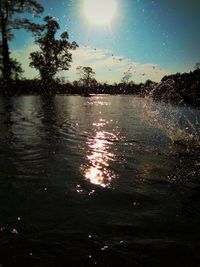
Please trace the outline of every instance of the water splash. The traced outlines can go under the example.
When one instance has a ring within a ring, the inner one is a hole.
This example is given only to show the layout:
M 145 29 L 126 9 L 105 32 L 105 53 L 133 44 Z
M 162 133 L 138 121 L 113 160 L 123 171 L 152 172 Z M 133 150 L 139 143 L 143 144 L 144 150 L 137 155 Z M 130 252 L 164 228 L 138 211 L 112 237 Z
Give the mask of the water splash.
M 146 122 L 151 126 L 160 129 L 167 137 L 171 139 L 173 143 L 185 145 L 200 145 L 200 109 L 184 105 L 184 100 L 173 87 L 174 83 L 173 79 L 168 79 L 168 80 L 157 85 L 151 85 L 150 92 L 146 94 L 142 105 L 138 106 L 140 111 L 142 120 Z M 154 101 L 159 99 L 161 101 Z
M 166 103 L 173 103 L 180 104 L 184 104 L 184 100 L 182 96 L 178 93 L 175 87 L 175 81 L 171 78 L 170 78 L 165 81 L 163 81 L 158 84 L 156 84 L 152 83 L 148 88 L 148 94 L 147 92 L 146 96 L 152 98 L 156 100 L 158 99 Z

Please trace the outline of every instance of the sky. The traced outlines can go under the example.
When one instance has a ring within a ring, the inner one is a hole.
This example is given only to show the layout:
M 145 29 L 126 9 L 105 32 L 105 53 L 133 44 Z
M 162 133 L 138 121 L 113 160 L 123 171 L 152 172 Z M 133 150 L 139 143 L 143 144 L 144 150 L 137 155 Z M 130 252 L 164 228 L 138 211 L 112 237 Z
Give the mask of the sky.
M 70 40 L 78 42 L 79 48 L 73 54 L 73 62 L 69 71 L 61 72 L 60 76 L 71 81 L 79 79 L 76 69 L 77 66 L 90 66 L 96 71 L 96 77 L 98 81 L 112 83 L 120 81 L 126 71 L 132 75 L 133 82 L 144 82 L 148 79 L 159 82 L 163 76 L 179 72 L 187 72 L 194 69 L 195 63 L 200 61 L 200 0 L 106 0 L 99 0 L 99 2 L 104 1 L 106 8 L 105 12 L 114 12 L 113 16 L 105 23 L 97 24 L 95 19 L 98 15 L 103 20 L 103 14 L 99 13 L 95 14 L 96 11 L 87 7 L 86 2 L 89 0 L 37 0 L 43 5 L 45 10 L 42 16 L 51 15 L 59 22 L 61 28 L 60 33 L 64 31 L 68 31 Z M 16 39 L 11 44 L 12 56 L 22 63 L 22 66 L 25 70 L 24 76 L 28 78 L 39 77 L 37 71 L 29 67 L 29 53 L 38 49 L 31 34 L 21 30 L 15 31 Z M 113 8 L 108 5 L 115 1 L 115 13 Z

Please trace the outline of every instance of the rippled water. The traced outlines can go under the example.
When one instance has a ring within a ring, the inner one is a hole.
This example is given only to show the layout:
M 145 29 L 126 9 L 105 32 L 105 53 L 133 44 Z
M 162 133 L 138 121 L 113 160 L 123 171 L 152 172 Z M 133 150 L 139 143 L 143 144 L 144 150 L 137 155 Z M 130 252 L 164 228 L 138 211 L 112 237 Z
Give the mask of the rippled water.
M 175 107 L 157 103 L 153 110 L 149 109 L 145 99 L 128 96 L 94 96 L 90 97 L 68 96 L 57 96 L 46 99 L 38 96 L 26 96 L 13 98 L 0 98 L 0 266 L 7 266 L 149 266 L 200 266 L 200 182 L 200 152 L 198 142 L 189 143 L 183 134 L 180 142 L 174 142 L 172 133 L 184 131 L 198 140 L 200 112 L 198 109 Z M 190 118 L 190 128 L 183 123 L 185 118 Z M 176 121 L 177 109 L 179 114 Z

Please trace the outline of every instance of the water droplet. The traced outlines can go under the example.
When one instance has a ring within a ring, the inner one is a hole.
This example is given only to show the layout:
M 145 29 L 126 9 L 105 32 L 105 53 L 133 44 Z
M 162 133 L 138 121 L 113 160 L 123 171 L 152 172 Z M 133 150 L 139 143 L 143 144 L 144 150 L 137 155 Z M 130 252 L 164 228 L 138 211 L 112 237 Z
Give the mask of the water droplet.
M 19 232 L 17 231 L 18 230 L 13 228 L 11 232 L 13 234 L 19 234 Z
M 89 196 L 95 193 L 95 190 L 92 190 L 89 194 Z
M 105 250 L 108 249 L 108 246 L 105 246 L 100 249 L 103 251 Z

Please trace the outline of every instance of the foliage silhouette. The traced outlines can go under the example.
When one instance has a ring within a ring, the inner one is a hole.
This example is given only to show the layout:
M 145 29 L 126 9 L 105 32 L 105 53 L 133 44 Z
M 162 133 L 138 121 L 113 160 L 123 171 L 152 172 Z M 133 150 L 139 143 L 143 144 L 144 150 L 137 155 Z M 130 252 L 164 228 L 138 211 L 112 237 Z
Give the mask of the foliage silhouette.
M 59 40 L 56 39 L 56 34 L 60 27 L 57 21 L 55 21 L 51 16 L 46 16 L 44 19 L 45 24 L 41 28 L 35 35 L 35 43 L 39 45 L 40 50 L 30 54 L 31 61 L 30 66 L 37 69 L 39 72 L 42 80 L 45 84 L 49 84 L 53 81 L 55 76 L 57 72 L 67 70 L 70 68 L 72 60 L 72 55 L 70 50 L 75 50 L 78 46 L 75 42 L 70 43 L 68 40 L 68 32 L 63 32 L 60 36 Z
M 87 94 L 90 93 L 91 89 L 97 86 L 97 82 L 95 78 L 94 79 L 95 73 L 91 67 L 87 66 L 80 66 L 76 68 L 81 78 L 80 79 L 78 83 L 80 87 L 85 87 L 85 92 L 83 93 Z
M 187 105 L 200 106 L 200 71 L 199 69 L 192 72 L 182 74 L 178 73 L 173 75 L 165 76 L 160 83 L 153 82 L 148 80 L 144 83 L 136 84 L 132 82 L 125 86 L 123 83 L 117 83 L 113 84 L 101 83 L 96 82 L 94 86 L 93 85 L 89 88 L 83 86 L 79 81 L 75 81 L 71 83 L 62 81 L 61 83 L 57 80 L 55 80 L 51 89 L 51 94 L 82 94 L 87 96 L 89 94 L 117 94 L 136 95 L 144 97 L 153 97 L 155 100 L 168 102 L 176 104 Z M 7 93 L 11 95 L 34 94 L 34 95 L 43 94 L 45 89 L 49 91 L 49 86 L 45 86 L 42 80 L 26 80 L 24 79 L 22 80 L 13 81 L 12 85 Z M 1 93 L 6 93 L 6 91 L 1 90 L 0 94 Z M 3 85 L 1 82 L 1 88 Z
M 197 62 L 195 65 L 194 69 L 196 70 L 200 69 L 200 62 Z
M 15 71 L 17 65 L 19 71 L 19 64 L 14 62 L 10 57 L 9 41 L 14 38 L 12 31 L 14 29 L 19 29 L 23 28 L 30 31 L 37 31 L 39 26 L 38 24 L 32 23 L 28 18 L 22 17 L 21 13 L 30 13 L 35 16 L 43 11 L 43 7 L 35 0 L 0 0 L 0 23 L 1 45 L 1 50 L 2 54 L 1 63 L 1 69 L 3 80 L 8 84 L 12 79 L 14 69 Z

